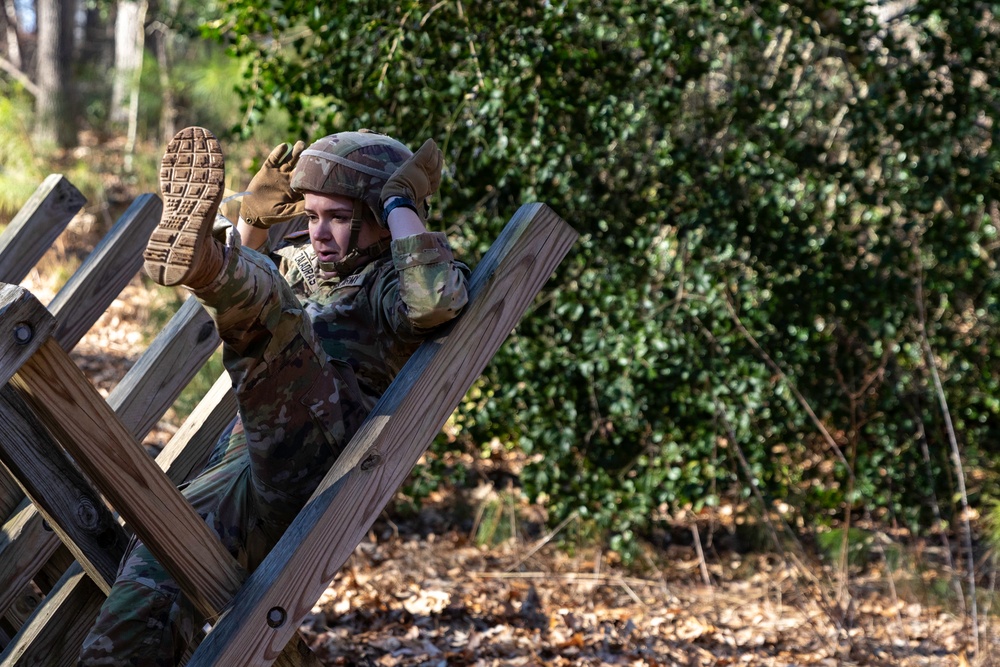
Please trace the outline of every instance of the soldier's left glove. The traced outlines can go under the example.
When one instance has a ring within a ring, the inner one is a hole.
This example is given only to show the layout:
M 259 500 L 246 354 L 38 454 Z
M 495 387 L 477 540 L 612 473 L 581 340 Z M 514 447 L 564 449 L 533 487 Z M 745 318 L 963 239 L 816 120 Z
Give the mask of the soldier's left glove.
M 384 204 L 390 197 L 400 197 L 412 204 L 421 220 L 426 222 L 427 214 L 427 205 L 425 200 L 435 193 L 440 185 L 443 160 L 442 154 L 433 139 L 427 139 L 421 147 L 405 162 L 399 167 L 384 185 L 380 194 L 380 203 Z M 384 210 L 380 218 L 384 226 L 386 216 Z
M 294 191 L 290 186 L 291 174 L 306 144 L 302 141 L 298 141 L 290 148 L 288 143 L 282 143 L 274 148 L 248 186 L 249 194 L 242 200 L 239 217 L 252 226 L 266 230 L 275 224 L 286 221 L 304 213 L 303 195 Z

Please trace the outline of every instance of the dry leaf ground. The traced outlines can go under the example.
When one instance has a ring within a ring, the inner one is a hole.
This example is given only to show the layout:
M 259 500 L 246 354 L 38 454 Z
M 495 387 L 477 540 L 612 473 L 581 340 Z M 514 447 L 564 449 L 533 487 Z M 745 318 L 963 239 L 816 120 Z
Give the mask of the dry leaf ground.
M 639 566 L 626 570 L 613 554 L 595 549 L 569 551 L 543 541 L 544 535 L 518 535 L 497 546 L 476 546 L 468 520 L 448 516 L 448 497 L 443 497 L 434 513 L 403 522 L 379 521 L 316 606 L 303 628 L 314 649 L 328 665 L 426 666 L 565 665 L 627 665 L 636 667 L 733 665 L 782 666 L 897 665 L 903 667 L 959 667 L 994 664 L 1000 654 L 992 617 L 980 614 L 980 654 L 971 654 L 966 620 L 949 604 L 927 593 L 942 570 L 925 567 L 898 570 L 891 580 L 878 566 L 853 574 L 849 586 L 851 603 L 843 613 L 836 600 L 836 575 L 815 564 L 808 570 L 797 569 L 773 553 L 745 553 L 733 548 L 710 549 L 703 558 L 692 546 L 665 541 L 658 547 L 648 546 Z M 147 341 L 150 305 L 160 298 L 149 284 L 136 277 L 74 350 L 73 356 L 105 396 L 134 362 Z M 43 262 L 41 267 L 72 263 L 74 234 L 87 237 L 86 221 L 77 221 Z M 34 271 L 23 284 L 45 303 L 54 295 L 67 273 Z M 170 415 L 145 440 L 150 447 L 162 446 L 178 426 Z

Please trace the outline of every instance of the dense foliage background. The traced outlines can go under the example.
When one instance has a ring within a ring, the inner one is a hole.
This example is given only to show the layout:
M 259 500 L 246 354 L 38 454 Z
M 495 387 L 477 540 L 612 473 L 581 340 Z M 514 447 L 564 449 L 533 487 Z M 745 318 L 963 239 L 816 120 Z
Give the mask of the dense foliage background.
M 765 503 L 815 527 L 854 513 L 924 531 L 957 516 L 961 482 L 976 508 L 996 497 L 998 414 L 997 301 L 1000 29 L 997 3 L 905 2 L 882 7 L 861 0 L 748 4 L 729 0 L 564 2 L 348 2 L 321 9 L 308 2 L 277 2 L 272 11 L 246 0 L 231 2 L 210 31 L 248 64 L 240 87 L 250 123 L 272 104 L 288 110 L 292 135 L 311 137 L 364 125 L 417 143 L 433 136 L 446 153 L 447 173 L 434 223 L 451 230 L 466 257 L 481 254 L 520 202 L 545 201 L 582 233 L 582 239 L 456 416 L 464 436 L 486 447 L 492 441 L 533 455 L 520 478 L 531 497 L 546 500 L 555 521 L 575 513 L 608 529 L 619 549 L 680 510 L 751 498 L 756 487 Z M 942 406 L 953 420 L 953 443 Z
M 924 532 L 947 529 L 993 507 L 998 494 L 998 236 L 1000 2 L 823 0 L 779 3 L 711 0 L 340 2 L 233 0 L 225 3 L 154 2 L 145 18 L 149 41 L 131 131 L 161 148 L 162 104 L 169 91 L 179 122 L 211 126 L 236 147 L 234 190 L 247 184 L 257 160 L 276 142 L 368 126 L 416 145 L 433 136 L 446 154 L 446 174 L 431 224 L 450 233 L 461 255 L 474 264 L 522 202 L 545 201 L 583 235 L 543 294 L 453 418 L 460 438 L 436 442 L 437 459 L 418 472 L 412 490 L 418 493 L 463 470 L 447 466 L 449 448 L 525 451 L 529 462 L 518 478 L 530 499 L 545 502 L 553 525 L 571 516 L 602 531 L 622 553 L 678 516 L 718 504 L 750 516 L 781 515 L 798 528 L 846 527 L 859 520 Z M 0 209 L 40 182 L 41 157 L 24 143 L 28 121 L 18 83 L 0 82 Z M 83 86 L 80 118 L 92 128 L 104 128 L 110 115 L 99 75 L 110 64 L 96 37 L 77 67 Z M 155 186 L 155 159 L 138 156 L 128 178 Z M 98 171 L 85 147 L 69 177 L 79 185 Z M 104 0 L 88 4 L 87 16 L 98 26 L 114 7 Z M 95 183 L 111 199 L 122 183 Z

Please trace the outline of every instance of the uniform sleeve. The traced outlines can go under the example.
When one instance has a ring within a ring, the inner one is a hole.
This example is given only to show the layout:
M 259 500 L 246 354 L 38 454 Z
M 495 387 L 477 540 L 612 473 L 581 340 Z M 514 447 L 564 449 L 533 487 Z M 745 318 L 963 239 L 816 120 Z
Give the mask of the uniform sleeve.
M 434 328 L 451 320 L 459 314 L 468 301 L 468 267 L 455 260 L 445 234 L 438 232 L 429 232 L 392 240 L 391 244 L 393 269 L 381 283 L 377 298 L 383 323 L 402 338 L 422 337 Z

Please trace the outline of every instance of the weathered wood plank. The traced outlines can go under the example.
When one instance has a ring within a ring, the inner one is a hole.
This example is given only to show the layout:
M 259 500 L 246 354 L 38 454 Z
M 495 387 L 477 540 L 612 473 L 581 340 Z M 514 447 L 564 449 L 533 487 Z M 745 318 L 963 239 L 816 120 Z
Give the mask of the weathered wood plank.
M 162 206 L 158 198 L 153 195 L 146 195 L 139 198 L 116 223 L 95 250 L 89 255 L 80 268 L 50 303 L 48 309 L 56 319 L 54 335 L 64 349 L 71 349 L 100 316 L 137 271 L 141 262 L 141 250 L 158 219 Z M 0 472 L 0 518 L 7 518 L 23 497 L 15 482 L 4 472 Z M 60 181 L 52 192 L 55 199 L 61 190 L 72 186 Z M 18 268 L 10 271 L 13 283 L 24 277 Z M 21 234 L 31 237 L 35 244 L 33 228 L 29 224 Z
M 15 442 L 30 442 L 36 444 L 34 448 L 0 446 L 0 460 L 15 476 L 25 493 L 61 541 L 66 545 L 88 574 L 107 592 L 114 578 L 129 537 L 94 489 L 10 386 L 0 387 L 0 413 L 4 418 L 0 423 L 0 443 Z
M 49 310 L 57 320 L 56 338 L 65 350 L 72 349 L 139 270 L 143 261 L 141 252 L 160 217 L 162 206 L 160 199 L 151 193 L 137 198 L 90 254 L 85 261 L 48 305 Z
M 216 345 L 206 333 L 206 322 L 211 327 L 210 318 L 196 302 L 192 300 L 180 310 L 110 395 L 108 400 L 127 428 L 141 440 L 212 352 Z M 173 485 L 179 484 L 198 471 L 219 434 L 235 413 L 235 399 L 227 374 L 210 393 L 160 456 Z M 26 581 L 37 572 L 41 564 L 58 542 L 53 533 L 42 529 L 42 520 L 30 506 L 26 516 L 18 517 L 18 531 L 10 542 L 0 545 L 0 609 L 4 609 L 7 601 L 3 584 L 7 582 Z M 186 449 L 179 436 L 195 433 Z M 87 603 L 70 599 L 70 605 L 100 604 L 100 600 Z M 44 605 L 61 604 L 61 598 L 46 599 Z M 71 617 L 52 613 L 52 618 L 75 620 Z M 10 571 L 16 565 L 25 569 L 20 572 Z M 56 629 L 58 633 L 71 629 Z M 23 442 L 16 446 L 30 446 Z M 33 516 L 32 522 L 23 525 Z
M 0 517 L 10 517 L 12 512 L 14 512 L 21 500 L 23 500 L 23 494 L 15 481 L 8 471 L 0 468 Z M 0 611 L 4 608 L 0 606 Z
M 0 283 L 0 384 L 5 384 L 31 355 L 36 350 L 48 339 L 55 327 L 54 318 L 28 291 L 20 287 Z
M 86 198 L 66 179 L 60 175 L 53 174 L 45 179 L 0 236 L 0 282 L 18 284 L 37 262 L 84 204 Z M 0 519 L 6 519 L 23 497 L 16 484 L 6 472 L 0 471 Z
M 42 520 L 28 499 L 24 498 L 21 505 L 3 526 L 4 543 L 0 556 L 0 608 L 6 609 L 11 606 L 44 562 L 59 548 L 60 542 L 51 532 L 44 529 Z
M 188 299 L 171 319 L 108 397 L 108 403 L 132 433 L 145 435 L 158 421 L 221 342 L 209 315 L 195 299 Z
M 172 481 L 179 483 L 188 479 L 203 469 L 208 456 L 221 433 L 237 414 L 237 403 L 228 372 L 224 372 L 218 379 L 156 458 L 156 462 Z
M 83 641 L 104 600 L 100 590 L 78 564 L 73 564 L 48 595 L 45 602 L 39 606 L 0 656 L 0 667 L 75 667 Z
M 244 574 L 219 540 L 117 418 L 112 410 L 63 350 L 50 339 L 23 365 L 13 381 L 38 416 L 174 578 L 196 606 L 209 617 L 221 610 L 241 584 Z
M 60 543 L 54 554 L 46 561 L 44 565 L 34 576 L 33 581 L 46 594 L 64 574 L 69 567 L 76 561 L 72 554 L 65 546 Z M 46 523 L 42 528 L 48 532 L 53 532 Z
M 390 387 L 293 524 L 258 569 L 250 577 L 230 607 L 192 657 L 188 667 L 208 667 L 214 665 L 270 665 L 374 521 L 453 410 L 518 321 L 578 235 L 549 208 L 538 204 L 522 207 L 475 270 L 470 285 L 470 303 L 449 333 L 422 345 Z
M 219 435 L 235 414 L 236 404 L 228 374 L 223 374 L 157 458 L 157 462 L 174 484 L 179 484 L 198 472 Z M 46 637 L 66 635 L 83 638 L 79 625 L 87 631 L 116 575 L 111 572 L 100 586 L 90 583 L 68 587 L 47 597 L 41 605 L 48 608 L 40 611 L 27 622 L 15 639 L 16 653 L 30 664 L 42 664 L 34 656 L 51 656 L 47 648 L 32 645 L 33 641 L 46 645 Z M 30 577 L 57 542 L 51 531 L 43 530 L 41 518 L 35 509 L 25 501 L 26 509 L 35 519 L 25 527 L 33 531 L 31 535 L 13 535 L 9 545 L 0 545 L 0 609 L 6 602 L 6 587 L 13 574 Z M 69 647 L 55 665 L 75 665 L 79 643 Z M 94 610 L 88 615 L 62 612 L 56 608 L 65 605 L 71 610 L 82 609 Z M 11 573 L 6 572 L 4 566 L 9 560 Z M 16 565 L 26 559 L 32 562 L 27 565 Z M 6 559 L 5 552 L 9 549 L 12 556 Z M 0 660 L 0 665 L 8 665 L 6 661 Z M 26 578 L 15 580 L 26 582 Z
M 25 204 L 0 236 L 0 282 L 15 284 L 19 283 L 50 247 L 69 222 L 86 202 L 85 197 L 62 175 L 54 174 L 47 177 Z
M 64 349 L 71 349 L 101 315 L 140 268 L 142 260 L 141 250 L 158 220 L 163 205 L 155 195 L 143 195 L 137 199 L 121 217 L 47 307 L 56 319 L 55 338 Z M 0 476 L 0 511 L 0 518 L 9 516 L 10 507 L 17 504 L 23 497 L 21 490 L 5 471 Z M 10 452 L 34 450 L 41 446 L 42 440 L 28 439 L 18 442 L 4 441 L 2 446 Z M 24 542 L 15 548 L 31 548 L 40 561 L 43 556 L 51 552 L 51 546 Z M 22 538 L 42 536 L 36 531 L 22 531 Z M 44 563 L 34 562 L 32 574 L 37 573 Z M 31 456 L 41 459 L 48 455 L 36 450 Z M 61 450 L 56 448 L 49 450 L 57 456 L 61 456 Z M 8 596 L 0 594 L 0 603 Z M 0 610 L 7 609 L 6 604 L 0 604 Z M 53 535 L 45 534 L 45 538 L 51 539 Z M 24 562 L 19 558 L 14 562 Z

